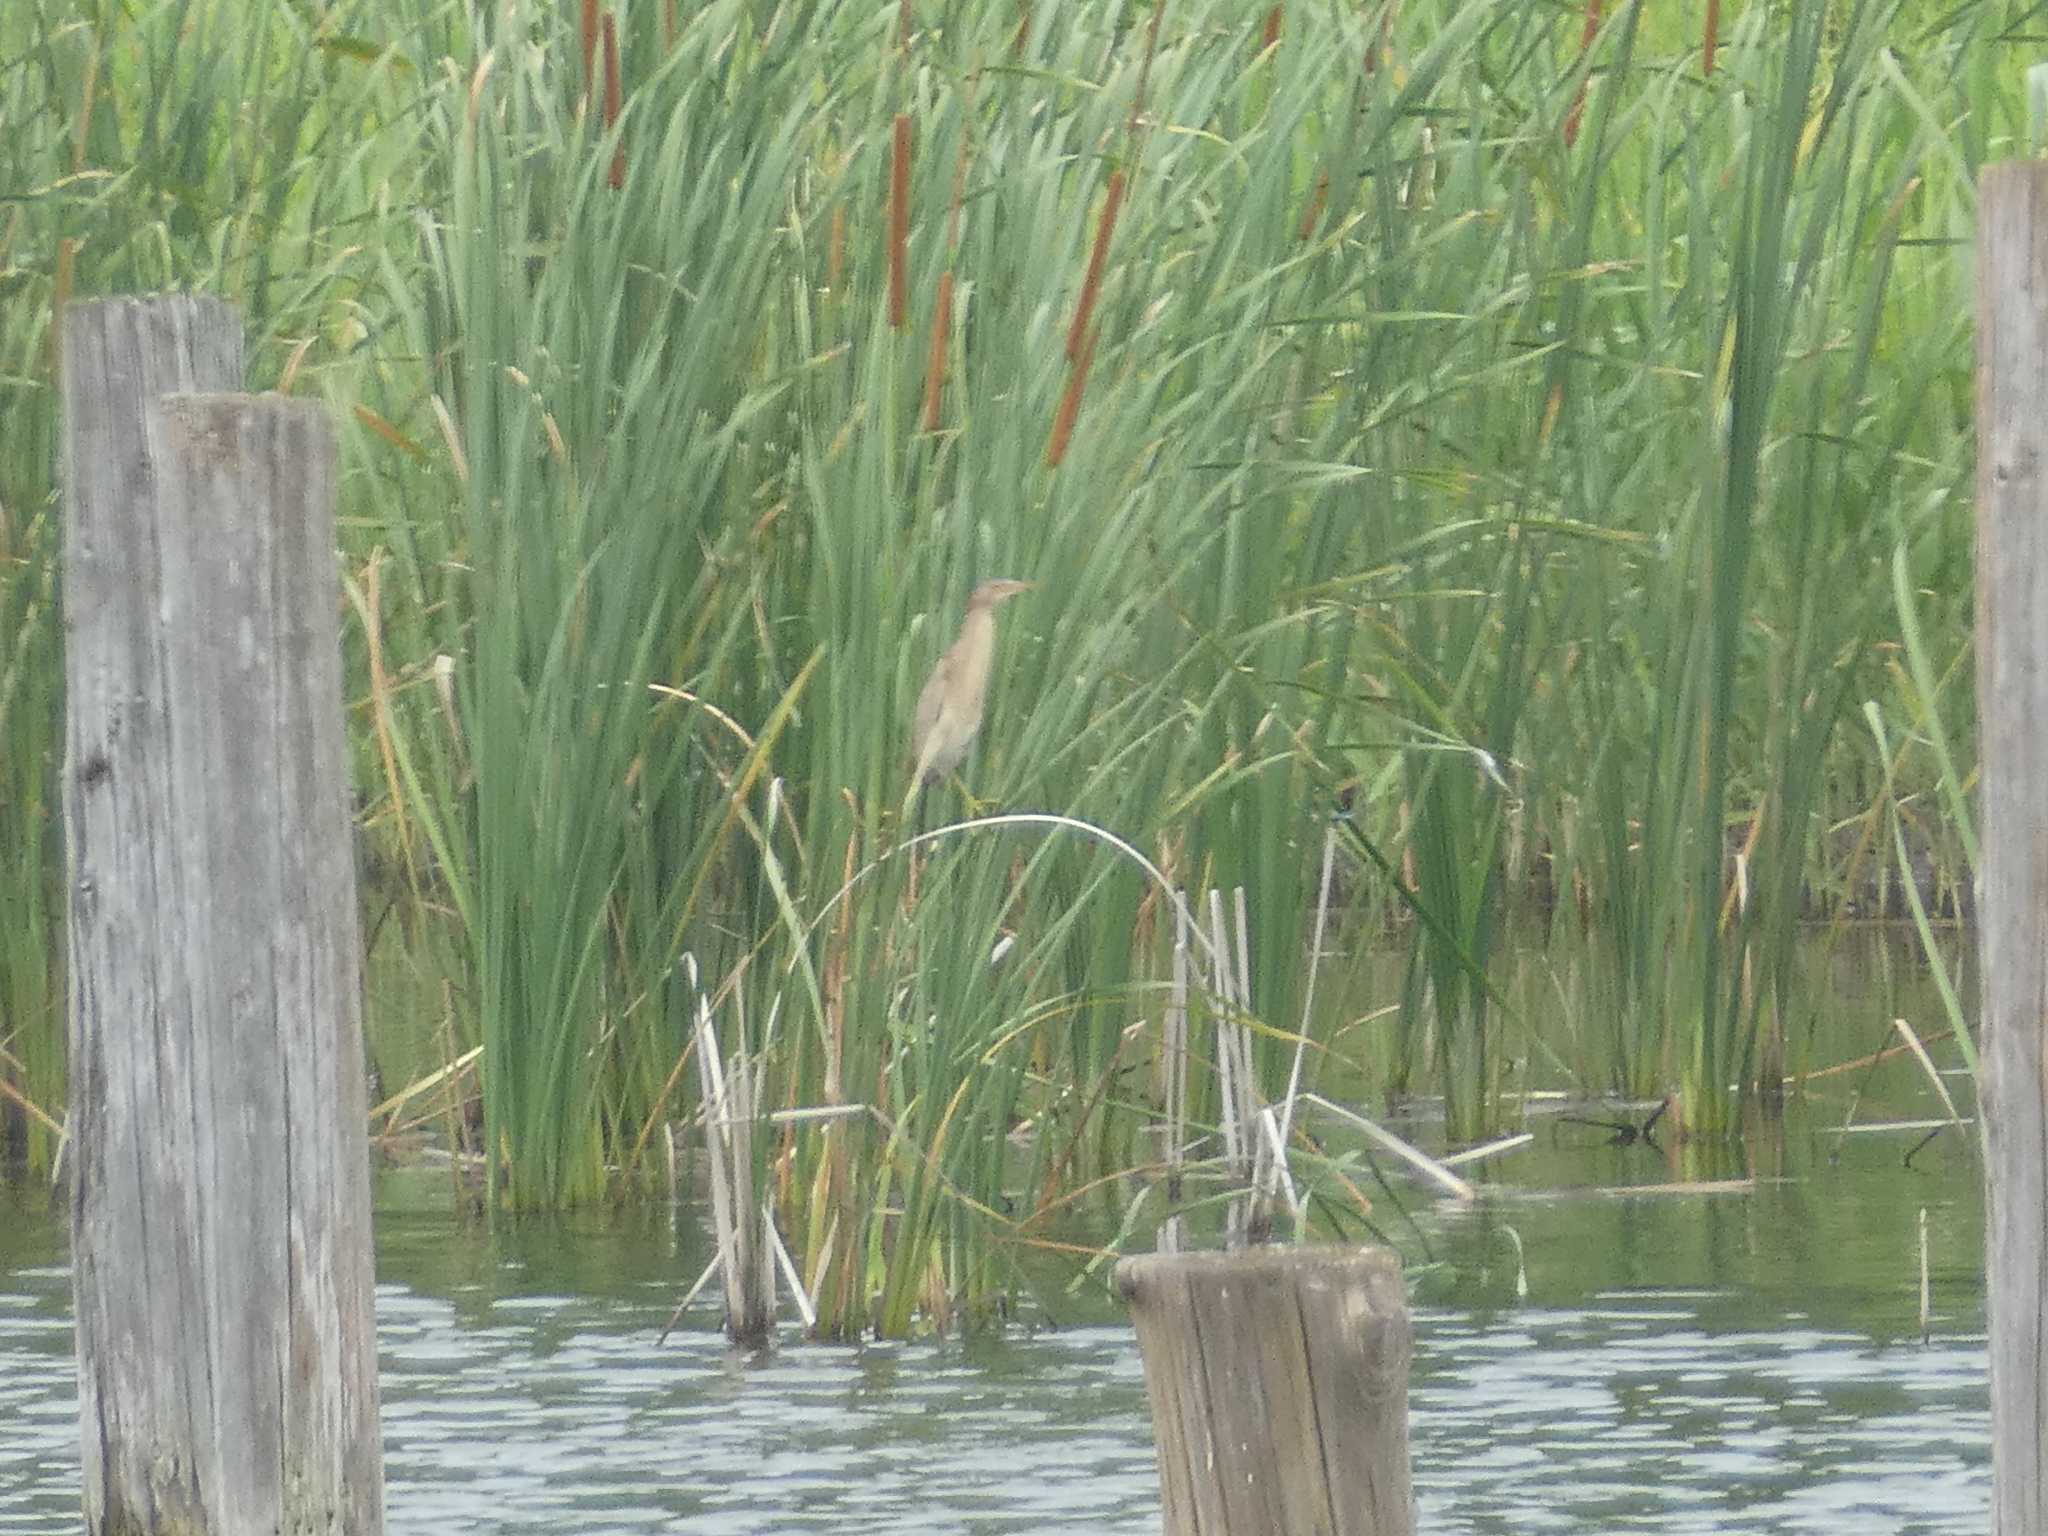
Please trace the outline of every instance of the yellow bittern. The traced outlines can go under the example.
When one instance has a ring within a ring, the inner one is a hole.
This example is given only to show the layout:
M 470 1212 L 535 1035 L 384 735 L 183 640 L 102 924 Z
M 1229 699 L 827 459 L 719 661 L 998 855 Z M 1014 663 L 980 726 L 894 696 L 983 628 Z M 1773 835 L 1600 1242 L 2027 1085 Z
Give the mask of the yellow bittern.
M 942 655 L 919 696 L 915 715 L 912 746 L 914 769 L 905 808 L 908 813 L 924 787 L 953 771 L 965 758 L 982 723 L 994 652 L 996 606 L 1009 598 L 1030 589 L 1031 583 L 1006 578 L 982 582 L 971 594 L 958 636 Z

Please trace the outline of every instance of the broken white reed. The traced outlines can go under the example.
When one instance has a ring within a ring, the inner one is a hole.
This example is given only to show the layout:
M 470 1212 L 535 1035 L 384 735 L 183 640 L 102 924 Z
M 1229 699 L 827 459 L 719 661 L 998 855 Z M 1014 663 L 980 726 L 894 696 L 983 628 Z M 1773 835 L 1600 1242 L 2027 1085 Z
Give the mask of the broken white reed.
M 1895 1018 L 1893 1024 L 1929 1079 L 1948 1113 L 1951 1123 L 1960 1126 L 1963 1121 L 1942 1077 L 1915 1031 L 1904 1018 Z
M 1923 1205 L 1918 1211 L 1920 1328 L 1923 1343 L 1928 1342 L 1931 1332 L 1931 1290 L 1927 1208 Z
M 1286 1172 L 1287 1154 L 1312 1020 L 1319 963 L 1325 937 L 1338 835 L 1338 822 L 1333 818 L 1326 831 L 1302 1016 L 1278 1128 L 1279 1155 L 1282 1172 Z M 1306 1214 L 1306 1203 L 1295 1196 L 1290 1176 L 1287 1181 L 1299 1236 Z
M 1298 1199 L 1287 1164 L 1286 1141 L 1272 1107 L 1259 1105 L 1249 1026 L 1241 1022 L 1251 1011 L 1248 907 L 1244 886 L 1234 887 L 1236 976 L 1238 1014 L 1234 1022 L 1236 1043 L 1239 1049 L 1238 1078 L 1242 1093 L 1239 1109 L 1248 1139 L 1254 1202 L 1285 1198 L 1299 1226 L 1305 1216 L 1305 1205 Z
M 764 1204 L 761 1213 L 766 1238 L 789 1286 L 807 1331 L 815 1329 L 817 1321 L 814 1305 L 774 1222 L 772 1209 Z
M 1236 1001 L 1236 988 L 1232 974 L 1231 953 L 1221 891 L 1213 888 L 1208 893 L 1211 925 L 1210 948 L 1212 963 L 1211 991 L 1216 1000 L 1216 1062 L 1220 1096 L 1219 1117 L 1227 1170 L 1232 1177 L 1241 1177 L 1246 1167 L 1242 1119 L 1238 1114 L 1237 1064 L 1231 1013 Z
M 1453 1173 L 1441 1163 L 1354 1110 L 1313 1093 L 1302 1094 L 1302 1102 L 1316 1106 L 1363 1131 L 1375 1142 L 1433 1180 L 1458 1199 L 1469 1202 L 1477 1197 L 1473 1186 Z
M 1532 1143 L 1534 1139 L 1533 1133 L 1521 1132 L 1478 1146 L 1465 1149 L 1439 1159 L 1440 1165 L 1445 1168 L 1452 1168 L 1484 1160 Z
M 1175 938 L 1169 999 L 1162 1028 L 1162 1049 L 1165 1074 L 1166 1138 L 1166 1194 L 1169 1214 L 1158 1235 L 1157 1244 L 1159 1252 L 1178 1252 L 1181 1246 L 1183 1221 L 1179 1206 L 1182 1195 L 1182 1174 L 1186 1153 L 1188 1048 L 1189 920 L 1184 900 L 1175 903 Z
M 770 1246 L 761 1237 L 767 1214 L 755 1186 L 751 1141 L 759 1074 L 743 1054 L 735 1056 L 728 1072 L 722 1062 L 709 1002 L 699 996 L 695 1033 L 704 1097 L 704 1123 L 712 1195 L 714 1230 L 726 1300 L 726 1332 L 735 1342 L 748 1345 L 765 1344 L 772 1331 L 775 1306 L 775 1262 Z
M 1272 1105 L 1259 1109 L 1257 1120 L 1261 1136 L 1257 1151 L 1258 1159 L 1255 1172 L 1255 1185 L 1262 1199 L 1285 1199 L 1295 1219 L 1298 1233 L 1305 1221 L 1306 1201 L 1298 1192 L 1289 1168 L 1286 1145 L 1277 1110 Z
M 1232 1181 L 1246 1181 L 1247 1187 L 1231 1198 L 1226 1211 L 1225 1247 L 1240 1248 L 1249 1241 L 1253 1203 L 1264 1176 L 1266 1150 L 1256 1128 L 1257 1100 L 1249 1030 L 1243 1021 L 1250 1011 L 1248 921 L 1242 887 L 1235 889 L 1235 934 L 1226 919 L 1220 890 L 1209 891 L 1213 940 L 1211 948 L 1216 967 L 1215 993 L 1219 1003 L 1216 1035 L 1226 1166 Z
M 1235 933 L 1233 937 L 1235 961 L 1231 977 L 1231 1011 L 1227 1039 L 1236 1056 L 1233 1072 L 1237 1095 L 1234 1111 L 1239 1129 L 1240 1155 L 1248 1164 L 1257 1156 L 1252 1124 L 1257 1108 L 1258 1092 L 1252 1057 L 1252 1036 L 1246 1021 L 1252 1009 L 1249 958 L 1249 923 L 1243 886 L 1234 888 Z

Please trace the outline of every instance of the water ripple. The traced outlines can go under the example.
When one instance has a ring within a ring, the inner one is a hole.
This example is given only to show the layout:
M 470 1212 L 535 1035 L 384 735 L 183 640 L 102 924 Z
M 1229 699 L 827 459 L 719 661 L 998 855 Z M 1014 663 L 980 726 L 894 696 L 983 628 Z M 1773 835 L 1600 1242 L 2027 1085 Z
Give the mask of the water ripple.
M 1159 1505 L 1140 1364 L 1128 1330 L 1113 1325 L 982 1341 L 846 1348 L 794 1344 L 762 1360 L 728 1351 L 703 1312 L 661 1349 L 653 1341 L 661 1288 L 621 1297 L 428 1295 L 387 1283 L 378 1292 L 389 1524 L 392 1532 L 556 1533 L 967 1532 L 1156 1531 Z M 1588 1305 L 1489 1313 L 1419 1309 L 1411 1432 L 1422 1528 L 1432 1532 L 1611 1531 L 1798 1533 L 1868 1529 L 1981 1531 L 1989 1506 L 1988 1416 L 1983 1335 L 1888 1343 L 1757 1306 L 1742 1329 L 1717 1333 L 1727 1297 L 1652 1291 L 1601 1294 Z M 67 1272 L 46 1266 L 0 1272 L 0 1530 L 32 1536 L 76 1529 L 78 1470 Z

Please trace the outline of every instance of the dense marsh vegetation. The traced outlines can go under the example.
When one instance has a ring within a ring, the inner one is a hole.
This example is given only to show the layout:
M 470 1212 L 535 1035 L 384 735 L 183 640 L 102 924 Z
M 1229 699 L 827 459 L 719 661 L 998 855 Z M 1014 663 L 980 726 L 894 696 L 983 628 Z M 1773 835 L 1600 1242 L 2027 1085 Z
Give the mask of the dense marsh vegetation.
M 990 1305 L 1010 1284 L 1016 1243 L 1055 1243 L 1077 1205 L 1123 1206 L 1107 1176 L 1156 1166 L 1174 911 L 1138 863 L 1069 828 L 986 826 L 901 851 L 909 708 L 977 579 L 1017 576 L 983 743 L 937 811 L 1050 811 L 1115 833 L 1188 893 L 1244 891 L 1244 1001 L 1195 992 L 1193 1121 L 1216 1124 L 1215 1019 L 1242 1019 L 1260 1098 L 1282 1096 L 1303 1025 L 1328 828 L 1338 877 L 1303 1071 L 1362 1095 L 1442 1094 L 1453 1140 L 1501 1127 L 1531 1082 L 1679 1098 L 1694 1135 L 1722 1135 L 1800 1047 L 1795 929 L 1860 909 L 1904 866 L 1911 899 L 1967 887 L 1971 183 L 2026 133 L 2013 8 L 1875 0 L 1690 8 L 1413 0 L 1406 4 L 1089 3 L 427 0 L 14 0 L 0 25 L 0 1113 L 31 1168 L 48 1165 L 62 1103 L 59 552 L 51 324 L 64 298 L 181 287 L 221 293 L 246 310 L 256 386 L 327 399 L 343 438 L 345 601 L 375 1048 L 386 1093 L 446 1067 L 408 1117 L 479 1081 L 482 1123 L 446 1114 L 507 1206 L 550 1207 L 661 1179 L 668 1126 L 698 1103 L 692 1023 L 707 1005 L 730 1069 L 751 1061 L 763 1109 L 849 1111 L 760 1125 L 748 1148 L 829 1332 Z M 1593 1004 L 1570 1038 L 1532 1037 L 1497 977 L 1511 922 L 1562 957 Z M 1397 975 L 1357 975 L 1383 928 L 1407 947 Z M 1337 1165 L 1324 1218 L 1358 1208 Z

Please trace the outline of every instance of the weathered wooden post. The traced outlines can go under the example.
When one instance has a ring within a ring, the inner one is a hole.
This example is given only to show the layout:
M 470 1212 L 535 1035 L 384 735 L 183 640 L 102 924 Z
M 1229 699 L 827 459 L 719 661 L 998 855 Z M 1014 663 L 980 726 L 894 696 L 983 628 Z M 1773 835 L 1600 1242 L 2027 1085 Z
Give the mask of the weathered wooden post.
M 2048 1275 L 2048 948 L 2048 161 L 1992 165 L 1980 182 L 1977 254 L 1977 392 L 1976 637 L 1981 765 L 1982 863 L 1978 926 L 1981 963 L 1981 1101 L 1987 1135 L 1987 1269 L 1993 1456 L 1993 1536 L 2035 1536 L 2048 1528 L 2048 1323 L 2043 1314 L 2043 1284 Z
M 68 851 L 72 1224 L 86 1526 L 90 1534 L 307 1532 L 378 1536 L 382 1507 L 355 891 L 347 807 L 334 541 L 334 435 L 319 409 L 278 398 L 176 392 L 240 387 L 240 320 L 223 304 L 182 297 L 71 305 L 63 319 L 67 736 L 64 795 Z
M 1116 1278 L 1137 1326 L 1158 1448 L 1166 1536 L 1411 1536 L 1413 1519 L 1407 1416 L 1407 1379 L 1412 1337 L 1398 1257 L 1386 1249 L 1268 1248 L 1228 1253 L 1158 1254 L 1121 1260 Z

